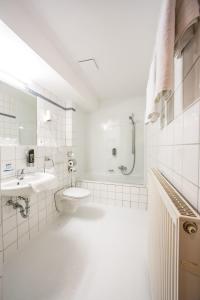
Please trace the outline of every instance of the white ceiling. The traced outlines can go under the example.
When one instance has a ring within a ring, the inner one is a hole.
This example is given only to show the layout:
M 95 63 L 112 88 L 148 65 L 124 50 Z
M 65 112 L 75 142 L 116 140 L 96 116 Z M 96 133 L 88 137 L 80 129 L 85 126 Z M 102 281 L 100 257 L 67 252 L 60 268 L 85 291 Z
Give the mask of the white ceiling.
M 31 87 L 35 84 L 40 86 L 53 93 L 61 100 L 67 105 L 71 105 L 71 102 L 77 100 L 81 101 L 80 97 L 76 91 L 53 69 L 43 60 L 28 46 L 9 28 L 0 20 L 0 45 L 1 43 L 0 52 L 0 78 L 2 81 L 6 75 L 6 79 L 16 79 L 23 84 L 28 85 L 26 86 Z
M 74 72 L 89 90 L 95 99 L 106 100 L 114 99 L 118 100 L 135 96 L 145 95 L 146 84 L 147 80 L 149 66 L 152 54 L 159 12 L 162 0 L 153 0 L 151 1 L 141 0 L 44 0 L 40 1 L 36 0 L 17 0 L 17 6 L 24 5 L 34 20 L 63 57 L 70 65 Z M 89 58 L 95 58 L 99 67 L 98 71 L 93 63 L 78 64 L 78 61 Z
M 145 1 L 147 0 L 58 0 L 29 0 L 26 3 L 30 8 L 35 17 L 42 21 L 46 31 L 51 39 L 56 42 L 60 50 L 65 54 L 69 56 L 76 62 L 83 59 L 94 57 L 99 65 L 99 72 L 92 63 L 81 65 L 83 73 L 88 81 L 87 85 L 92 86 L 100 99 L 118 99 L 131 97 L 135 95 L 144 95 L 150 61 L 152 54 L 158 17 L 160 8 L 161 0 Z M 76 71 L 78 71 L 78 65 Z

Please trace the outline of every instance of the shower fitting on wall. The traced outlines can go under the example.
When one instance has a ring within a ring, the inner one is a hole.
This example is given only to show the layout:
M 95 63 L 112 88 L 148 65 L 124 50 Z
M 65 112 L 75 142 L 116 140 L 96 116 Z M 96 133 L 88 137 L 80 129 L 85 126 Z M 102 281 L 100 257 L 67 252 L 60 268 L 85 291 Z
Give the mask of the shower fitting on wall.
M 127 167 L 123 165 L 119 166 L 118 168 L 124 176 L 125 175 L 130 175 L 133 171 L 135 167 L 136 155 L 135 138 L 136 129 L 135 126 L 134 115 L 132 112 L 131 116 L 129 116 L 130 121 L 131 119 L 132 127 L 132 149 L 133 161 L 132 168 L 127 173 Z

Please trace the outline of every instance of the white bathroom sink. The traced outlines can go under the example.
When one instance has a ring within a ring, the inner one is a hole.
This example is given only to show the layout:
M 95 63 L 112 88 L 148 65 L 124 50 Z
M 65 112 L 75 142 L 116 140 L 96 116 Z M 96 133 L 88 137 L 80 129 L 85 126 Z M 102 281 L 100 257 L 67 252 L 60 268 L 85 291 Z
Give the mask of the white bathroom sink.
M 55 175 L 47 173 L 37 172 L 38 173 L 25 174 L 24 179 L 20 180 L 16 178 L 10 178 L 2 181 L 1 186 L 1 194 L 4 196 L 25 196 L 27 197 L 34 193 L 40 192 L 46 190 L 48 190 L 54 187 L 56 183 L 56 179 Z

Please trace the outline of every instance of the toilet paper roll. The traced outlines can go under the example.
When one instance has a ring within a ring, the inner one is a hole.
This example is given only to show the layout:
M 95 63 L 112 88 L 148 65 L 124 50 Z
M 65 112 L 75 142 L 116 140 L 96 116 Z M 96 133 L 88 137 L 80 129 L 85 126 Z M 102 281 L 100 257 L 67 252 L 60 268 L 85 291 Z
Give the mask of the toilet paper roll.
M 68 165 L 69 167 L 73 167 L 74 164 L 72 160 L 70 160 L 69 162 L 68 160 Z
M 75 172 L 76 172 L 76 169 L 73 167 L 69 167 L 68 170 L 70 173 Z
M 75 159 L 72 159 L 68 161 L 68 166 L 71 167 L 75 166 L 77 162 L 76 161 Z

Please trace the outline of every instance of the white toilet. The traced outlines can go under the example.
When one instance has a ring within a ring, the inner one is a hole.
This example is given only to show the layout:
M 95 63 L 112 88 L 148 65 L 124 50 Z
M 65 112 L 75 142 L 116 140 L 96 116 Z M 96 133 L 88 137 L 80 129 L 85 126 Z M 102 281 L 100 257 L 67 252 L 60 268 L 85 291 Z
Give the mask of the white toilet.
M 75 187 L 71 187 L 64 190 L 61 195 L 62 209 L 62 211 L 68 213 L 72 213 L 76 211 L 81 204 L 86 204 L 89 199 L 90 194 L 91 194 L 89 190 L 83 188 Z

